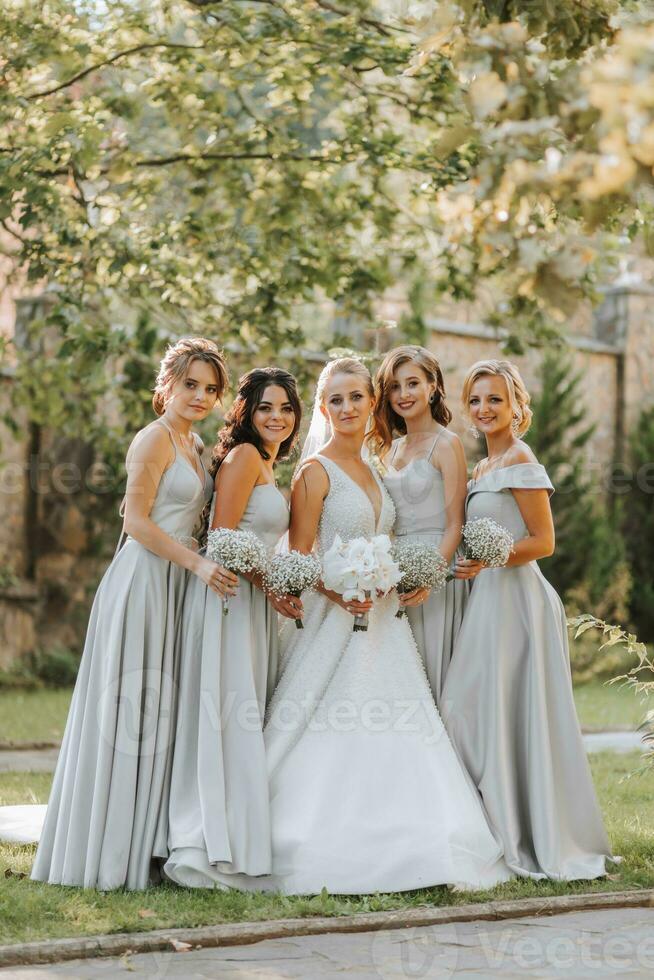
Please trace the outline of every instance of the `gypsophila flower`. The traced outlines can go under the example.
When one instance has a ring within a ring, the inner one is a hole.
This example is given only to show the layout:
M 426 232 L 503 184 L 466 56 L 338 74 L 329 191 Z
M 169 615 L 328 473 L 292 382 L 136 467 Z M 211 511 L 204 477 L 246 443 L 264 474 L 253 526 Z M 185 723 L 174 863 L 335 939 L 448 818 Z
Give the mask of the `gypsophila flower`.
M 313 554 L 304 554 L 296 550 L 276 555 L 269 561 L 264 574 L 264 584 L 267 590 L 277 597 L 288 595 L 299 597 L 303 591 L 314 589 L 320 580 L 321 572 L 321 566 L 319 561 Z M 297 629 L 303 628 L 302 620 L 298 617 L 295 621 Z
M 478 518 L 467 522 L 464 526 L 462 532 L 466 558 L 481 562 L 488 567 L 500 567 L 506 565 L 514 546 L 514 538 L 507 529 L 490 518 Z
M 265 546 L 253 532 L 237 529 L 217 528 L 209 532 L 206 551 L 206 557 L 222 565 L 230 571 L 236 574 L 264 573 L 268 560 L 268 556 Z M 225 616 L 228 611 L 228 602 L 226 598 L 223 602 L 223 610 Z
M 403 576 L 397 586 L 398 593 L 408 593 L 418 589 L 425 589 L 438 590 L 444 587 L 451 576 L 447 561 L 436 548 L 423 542 L 413 541 L 397 541 L 393 547 L 393 556 Z M 397 614 L 398 619 L 406 613 L 405 609 L 400 609 Z

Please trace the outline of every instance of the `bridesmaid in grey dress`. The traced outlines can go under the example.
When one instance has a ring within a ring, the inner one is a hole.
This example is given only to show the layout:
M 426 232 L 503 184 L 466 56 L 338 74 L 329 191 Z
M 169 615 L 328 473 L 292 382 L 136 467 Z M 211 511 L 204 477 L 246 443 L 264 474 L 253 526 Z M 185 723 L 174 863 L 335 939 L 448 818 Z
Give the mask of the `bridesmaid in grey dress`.
M 229 600 L 227 615 L 223 615 L 223 601 L 199 581 L 191 582 L 186 596 L 180 634 L 180 690 L 169 807 L 169 857 L 163 872 L 178 884 L 191 887 L 224 887 L 224 877 L 240 873 L 255 876 L 271 873 L 271 838 L 268 777 L 263 738 L 263 714 L 277 679 L 278 651 L 277 611 L 292 619 L 302 617 L 302 602 L 294 597 L 266 596 L 259 576 L 239 577 L 238 594 Z M 238 393 L 213 453 L 215 491 L 209 526 L 253 530 L 272 552 L 289 527 L 289 510 L 286 498 L 276 486 L 273 471 L 274 462 L 287 457 L 295 443 L 301 419 L 301 406 L 294 377 L 280 368 L 253 369 L 240 380 Z
M 231 588 L 235 577 L 198 554 L 191 535 L 211 491 L 211 481 L 200 459 L 201 443 L 191 430 L 192 423 L 206 417 L 223 393 L 227 380 L 223 357 L 212 341 L 187 337 L 169 349 L 161 364 L 153 402 L 159 418 L 138 433 L 128 451 L 123 543 L 103 577 L 94 600 L 83 654 L 32 874 L 35 880 L 103 889 L 143 889 L 158 875 L 158 858 L 166 858 L 167 784 L 169 779 L 176 687 L 175 638 L 189 572 L 219 593 Z
M 545 471 L 519 437 L 527 430 L 531 416 L 528 394 L 516 368 L 509 361 L 489 361 L 476 363 L 465 378 L 463 400 L 474 424 L 486 437 L 489 455 L 477 467 L 467 495 L 467 520 L 488 516 L 511 531 L 516 545 L 505 568 L 487 568 L 469 559 L 457 561 L 457 576 L 475 579 L 442 696 L 441 713 L 451 739 L 479 789 L 492 826 L 503 843 L 506 863 L 519 876 L 563 880 L 590 879 L 604 875 L 611 852 L 593 785 L 576 714 L 571 683 L 565 612 L 559 597 L 541 573 L 536 562 L 554 551 L 554 534 L 548 495 L 554 490 Z
M 368 439 L 384 464 L 384 484 L 394 500 L 397 516 L 394 531 L 396 537 L 426 542 L 438 549 L 448 562 L 452 562 L 460 541 L 466 491 L 466 462 L 461 440 L 447 429 L 452 415 L 446 404 L 442 372 L 435 356 L 423 347 L 405 345 L 388 352 L 378 371 L 375 382 L 375 423 Z M 463 612 L 468 589 L 465 581 L 453 580 L 437 593 L 419 589 L 402 599 L 416 643 L 424 663 L 432 692 L 438 706 Z M 402 435 L 391 443 L 393 433 Z

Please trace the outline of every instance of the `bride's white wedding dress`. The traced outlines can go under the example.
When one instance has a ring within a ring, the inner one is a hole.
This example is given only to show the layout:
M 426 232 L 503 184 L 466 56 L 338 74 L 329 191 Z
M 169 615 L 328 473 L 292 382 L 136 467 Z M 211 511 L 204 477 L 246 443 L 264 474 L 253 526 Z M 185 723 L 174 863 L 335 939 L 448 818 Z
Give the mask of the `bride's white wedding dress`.
M 396 619 L 397 599 L 394 595 L 375 602 L 367 632 L 353 632 L 353 617 L 319 593 L 306 599 L 304 629 L 297 632 L 292 622 L 284 627 L 281 677 L 269 708 L 265 731 L 271 800 L 273 874 L 265 877 L 227 876 L 208 866 L 206 883 L 300 894 L 318 893 L 324 888 L 333 893 L 393 892 L 447 883 L 465 887 L 490 887 L 510 877 L 487 823 L 478 795 L 458 761 L 434 704 L 424 668 L 406 619 Z M 331 488 L 324 502 L 317 547 L 324 554 L 338 533 L 343 540 L 392 531 L 395 515 L 393 502 L 375 472 L 383 504 L 377 522 L 369 496 L 333 461 L 317 455 L 329 478 Z
M 499 845 L 491 834 L 477 793 L 454 752 L 432 698 L 425 671 L 406 618 L 396 619 L 397 598 L 393 595 L 374 603 L 367 632 L 353 632 L 353 616 L 318 593 L 306 599 L 305 629 L 297 631 L 292 621 L 287 621 L 282 642 L 281 678 L 269 707 L 265 735 L 271 802 L 272 874 L 258 877 L 225 874 L 209 863 L 197 873 L 192 884 L 300 894 L 318 893 L 324 888 L 333 893 L 351 894 L 416 889 L 445 883 L 470 888 L 488 888 L 510 877 Z M 392 531 L 395 515 L 394 504 L 375 472 L 383 503 L 377 522 L 369 497 L 335 462 L 318 455 L 331 483 L 319 526 L 318 550 L 325 552 L 338 532 L 343 540 Z

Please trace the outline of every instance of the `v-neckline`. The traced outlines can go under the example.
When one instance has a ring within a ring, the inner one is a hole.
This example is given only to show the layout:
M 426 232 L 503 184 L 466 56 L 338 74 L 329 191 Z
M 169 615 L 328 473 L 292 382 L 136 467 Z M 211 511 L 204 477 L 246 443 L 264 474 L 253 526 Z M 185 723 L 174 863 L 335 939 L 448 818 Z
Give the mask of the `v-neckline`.
M 379 492 L 380 504 L 379 515 L 371 498 L 365 489 L 342 467 L 328 457 L 317 454 L 321 458 L 327 459 L 329 463 L 333 464 L 354 486 L 356 486 L 367 500 L 373 514 L 375 534 L 377 532 L 381 519 L 384 503 L 384 493 L 373 467 L 369 467 L 371 474 Z
M 203 476 L 202 478 L 191 462 L 186 457 L 183 452 L 179 450 L 177 446 L 175 446 L 176 454 L 176 459 L 181 459 L 194 474 L 203 489 L 204 488 L 206 475 L 206 471 L 198 454 L 203 472 Z

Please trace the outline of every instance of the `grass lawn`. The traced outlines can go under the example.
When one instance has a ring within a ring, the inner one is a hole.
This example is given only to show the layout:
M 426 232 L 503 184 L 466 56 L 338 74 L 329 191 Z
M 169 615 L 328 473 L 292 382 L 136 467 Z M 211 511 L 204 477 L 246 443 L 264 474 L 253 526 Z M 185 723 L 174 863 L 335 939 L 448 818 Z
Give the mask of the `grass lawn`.
M 0 690 L 0 743 L 43 742 L 58 742 L 62 739 L 72 689 L 44 689 L 35 690 Z M 588 731 L 606 729 L 635 729 L 642 720 L 646 710 L 644 706 L 631 690 L 616 684 L 608 686 L 601 681 L 593 681 L 575 688 L 575 699 L 580 722 L 583 728 Z
M 29 872 L 35 848 L 0 845 L 0 943 L 13 943 L 55 937 L 142 930 L 294 916 L 335 915 L 430 905 L 451 905 L 498 898 L 507 899 L 635 888 L 654 887 L 654 772 L 623 780 L 639 763 L 639 752 L 624 755 L 601 753 L 591 757 L 593 772 L 614 851 L 625 859 L 605 880 L 570 884 L 519 880 L 502 885 L 490 892 L 452 894 L 444 887 L 409 893 L 342 898 L 325 895 L 309 898 L 289 898 L 234 892 L 189 891 L 168 885 L 137 893 L 118 892 L 108 893 L 45 885 L 14 877 L 5 877 L 5 869 Z M 0 804 L 46 800 L 51 776 L 43 774 L 0 774 Z
M 624 729 L 634 731 L 643 720 L 648 708 L 654 708 L 654 704 L 647 705 L 634 693 L 633 689 L 618 683 L 608 685 L 601 681 L 596 680 L 574 687 L 574 694 L 577 712 L 582 728 L 587 731 L 612 730 Z
M 72 692 L 70 688 L 53 689 L 46 688 L 34 690 L 8 689 L 0 690 L 0 742 L 60 742 L 63 736 L 64 728 Z

